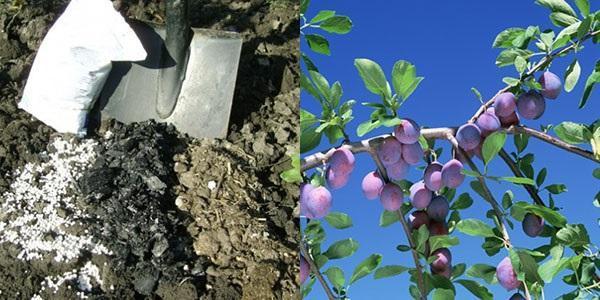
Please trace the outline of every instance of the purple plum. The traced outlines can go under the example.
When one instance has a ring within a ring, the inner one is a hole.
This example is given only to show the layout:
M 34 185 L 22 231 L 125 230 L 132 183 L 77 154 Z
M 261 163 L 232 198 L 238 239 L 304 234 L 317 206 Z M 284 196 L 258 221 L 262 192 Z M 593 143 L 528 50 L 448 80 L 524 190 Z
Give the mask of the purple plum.
M 314 218 L 314 217 L 311 212 L 307 210 L 306 205 L 308 202 L 310 192 L 316 188 L 311 184 L 309 183 L 302 183 L 300 186 L 300 205 L 301 215 L 311 219 Z
M 423 155 L 423 150 L 419 142 L 416 143 L 410 144 L 404 144 L 402 147 L 402 159 L 407 163 L 410 165 L 414 165 L 418 163 L 420 161 L 424 154 Z
M 431 201 L 432 197 L 432 192 L 427 189 L 423 181 L 420 181 L 413 184 L 410 188 L 410 195 L 412 206 L 417 209 L 423 209 L 427 208 Z
M 459 127 L 458 132 L 457 130 L 456 136 L 459 146 L 463 149 L 467 151 L 475 149 L 481 142 L 481 131 L 479 127 L 472 123 L 468 123 Z
M 545 98 L 552 99 L 556 99 L 560 93 L 562 88 L 562 84 L 560 78 L 556 75 L 549 71 L 545 71 L 539 79 L 539 83 L 541 84 L 542 88 L 541 93 Z
M 510 92 L 505 92 L 500 94 L 495 98 L 494 103 L 495 114 L 498 118 L 503 117 L 507 117 L 514 113 L 516 108 L 516 99 L 514 94 Z
M 431 236 L 443 235 L 447 235 L 449 233 L 448 228 L 446 222 L 438 222 L 430 219 L 430 222 L 428 228 Z
M 355 163 L 355 158 L 352 152 L 345 148 L 339 148 L 341 149 L 336 149 L 328 160 L 329 166 L 334 172 L 336 174 L 347 174 L 351 173 L 354 167 Z
M 402 149 L 402 144 L 392 136 L 389 136 L 384 139 L 377 149 L 377 153 L 382 163 L 386 166 L 393 164 L 399 161 L 401 157 Z
M 362 179 L 362 189 L 363 193 L 367 199 L 372 200 L 378 198 L 384 185 L 384 181 L 381 178 L 378 172 L 374 171 L 369 173 Z
M 393 183 L 387 183 L 383 188 L 381 193 L 380 200 L 382 205 L 386 210 L 390 211 L 394 211 L 398 210 L 401 206 L 403 202 L 404 195 L 402 189 L 397 185 Z
M 452 274 L 452 265 L 448 265 L 448 267 L 441 270 L 436 270 L 432 269 L 432 274 L 437 275 L 443 276 L 444 277 L 448 279 L 450 279 L 450 278 Z
M 441 222 L 445 220 L 449 212 L 449 204 L 447 200 L 444 196 L 438 195 L 432 199 L 427 209 L 428 216 L 433 220 Z
M 497 266 L 496 271 L 496 276 L 500 284 L 508 291 L 516 289 L 521 285 L 521 282 L 517 279 L 517 275 L 514 270 L 511 261 L 509 257 L 505 257 Z
M 528 213 L 527 213 L 524 218 L 522 224 L 523 231 L 530 237 L 535 237 L 539 236 L 542 231 L 544 227 L 544 220 L 540 217 L 534 214 Z
M 395 181 L 405 179 L 410 169 L 410 167 L 401 157 L 396 163 L 386 166 L 386 168 L 387 174 L 390 180 Z
M 413 144 L 417 142 L 419 138 L 420 134 L 420 128 L 417 123 L 410 119 L 404 118 L 401 122 L 395 129 L 394 133 L 397 140 L 403 144 Z
M 456 159 L 452 159 L 446 163 L 443 167 L 441 172 L 442 180 L 443 184 L 447 187 L 452 188 L 456 188 L 461 185 L 465 178 L 465 175 L 461 173 L 462 169 L 463 169 L 463 165 L 460 161 Z
M 441 271 L 448 268 L 451 264 L 452 258 L 451 252 L 446 248 L 439 248 L 432 253 L 431 256 L 435 257 L 435 259 L 430 265 L 432 270 L 439 271 Z
M 441 172 L 443 165 L 436 161 L 430 164 L 425 168 L 424 173 L 424 181 L 425 185 L 429 190 L 433 191 L 437 191 L 443 187 L 441 176 Z
M 412 212 L 409 216 L 409 223 L 412 229 L 414 230 L 419 228 L 424 225 L 429 227 L 429 218 L 426 212 L 424 211 L 419 210 Z
M 327 215 L 331 207 L 332 201 L 332 196 L 330 192 L 325 187 L 322 186 L 314 188 L 308 195 L 308 198 L 306 204 L 306 211 L 313 217 L 310 219 L 320 219 Z
M 350 176 L 350 173 L 336 172 L 330 165 L 326 170 L 326 177 L 327 185 L 332 189 L 339 189 L 346 185 L 349 180 Z
M 488 108 L 488 110 L 479 116 L 476 122 L 477 125 L 481 131 L 481 136 L 487 136 L 492 133 L 498 130 L 501 125 L 499 120 L 495 113 L 495 109 L 493 108 Z
M 520 95 L 517 101 L 517 108 L 518 112 L 522 117 L 526 119 L 533 120 L 537 119 L 542 116 L 545 110 L 545 100 L 541 94 L 535 91 L 531 90 L 527 92 Z
M 499 117 L 502 127 L 507 128 L 514 125 L 519 125 L 520 121 L 518 116 L 516 112 L 513 112 L 512 114 L 506 117 Z
M 308 263 L 305 258 L 301 255 L 300 256 L 300 280 L 301 284 L 303 284 L 309 276 L 310 271 L 310 267 Z

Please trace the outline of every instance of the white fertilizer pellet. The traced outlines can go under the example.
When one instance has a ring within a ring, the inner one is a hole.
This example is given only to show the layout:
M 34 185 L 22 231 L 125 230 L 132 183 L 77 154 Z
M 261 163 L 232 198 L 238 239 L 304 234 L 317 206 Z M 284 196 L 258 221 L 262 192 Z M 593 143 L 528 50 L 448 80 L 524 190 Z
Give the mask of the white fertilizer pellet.
M 76 206 L 77 181 L 82 175 L 84 170 L 95 160 L 95 141 L 87 140 L 74 143 L 58 138 L 51 142 L 56 151 L 40 154 L 47 158 L 41 163 L 29 163 L 22 169 L 15 172 L 14 180 L 9 191 L 0 196 L 0 243 L 10 243 L 16 245 L 19 250 L 17 258 L 26 261 L 35 260 L 50 257 L 59 262 L 70 262 L 80 257 L 83 252 L 110 255 L 111 253 L 106 247 L 96 242 L 86 229 L 83 234 L 70 233 L 68 229 L 72 226 L 82 226 L 80 220 L 90 217 Z M 84 267 L 56 276 L 48 276 L 42 285 L 42 290 L 49 289 L 56 291 L 64 282 L 73 282 L 77 284 L 80 298 L 86 298 L 84 292 L 91 290 L 94 283 L 102 284 L 98 268 L 89 261 Z M 42 299 L 38 294 L 31 299 Z

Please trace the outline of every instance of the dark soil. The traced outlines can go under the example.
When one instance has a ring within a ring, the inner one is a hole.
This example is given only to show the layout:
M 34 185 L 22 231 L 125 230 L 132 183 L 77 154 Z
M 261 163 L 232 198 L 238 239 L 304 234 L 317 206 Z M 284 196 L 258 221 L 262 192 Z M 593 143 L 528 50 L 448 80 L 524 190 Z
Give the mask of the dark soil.
M 92 298 L 111 299 L 283 299 L 298 298 L 297 263 L 298 220 L 294 213 L 298 190 L 297 186 L 282 182 L 278 174 L 289 167 L 288 154 L 297 152 L 298 132 L 298 3 L 286 0 L 225 0 L 221 1 L 191 1 L 193 26 L 238 31 L 245 36 L 228 138 L 224 140 L 193 140 L 180 136 L 173 127 L 151 123 L 125 125 L 109 121 L 94 135 L 99 144 L 96 162 L 89 167 L 79 182 L 78 205 L 92 217 L 84 223 L 92 235 L 113 252 L 110 256 L 91 255 L 69 263 L 57 263 L 47 259 L 25 262 L 16 258 L 17 249 L 8 243 L 0 244 L 0 298 L 28 299 L 38 292 L 45 277 L 64 273 L 90 260 L 101 267 L 102 287 L 95 286 L 87 295 Z M 16 107 L 36 50 L 46 31 L 65 6 L 65 1 L 29 1 L 29 5 L 11 11 L 8 4 L 0 4 L 0 175 L 0 199 L 13 180 L 11 174 L 27 163 L 43 160 L 42 153 L 55 132 Z M 162 3 L 153 1 L 115 1 L 127 17 L 162 22 Z M 75 283 L 67 282 L 54 294 L 40 295 L 45 299 L 71 299 L 77 296 Z

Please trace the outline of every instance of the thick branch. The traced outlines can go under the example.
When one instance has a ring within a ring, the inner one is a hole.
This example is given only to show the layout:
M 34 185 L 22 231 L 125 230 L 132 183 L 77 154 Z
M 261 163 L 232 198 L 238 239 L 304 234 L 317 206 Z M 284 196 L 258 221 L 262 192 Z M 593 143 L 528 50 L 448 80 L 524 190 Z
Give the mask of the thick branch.
M 562 149 L 593 161 L 600 164 L 600 159 L 596 158 L 593 152 L 589 151 L 567 143 L 554 137 L 550 135 L 522 125 L 520 126 L 512 126 L 506 130 L 510 133 L 521 133 L 529 135 L 547 143 Z
M 551 54 L 544 57 L 537 63 L 527 72 L 520 78 L 521 82 L 525 80 L 532 76 L 536 72 L 543 68 L 551 62 L 555 58 L 573 50 L 582 42 L 600 33 L 600 31 L 596 31 L 588 34 L 582 38 L 577 42 L 563 48 Z M 472 123 L 476 121 L 478 117 L 482 114 L 494 103 L 494 99 L 500 94 L 509 91 L 512 86 L 508 85 L 500 90 L 490 99 L 479 108 L 469 121 Z
M 526 178 L 520 170 L 515 162 L 504 149 L 500 149 L 499 155 L 509 167 L 515 176 Z M 545 204 L 538 194 L 536 189 L 530 185 L 524 184 L 523 186 L 529 194 L 535 203 L 542 206 L 546 206 Z
M 325 280 L 319 269 L 313 259 L 306 246 L 304 242 L 300 242 L 300 247 L 301 253 L 305 259 L 309 264 L 311 271 L 316 277 L 322 286 L 329 300 L 335 300 L 336 298 L 330 288 L 328 284 Z

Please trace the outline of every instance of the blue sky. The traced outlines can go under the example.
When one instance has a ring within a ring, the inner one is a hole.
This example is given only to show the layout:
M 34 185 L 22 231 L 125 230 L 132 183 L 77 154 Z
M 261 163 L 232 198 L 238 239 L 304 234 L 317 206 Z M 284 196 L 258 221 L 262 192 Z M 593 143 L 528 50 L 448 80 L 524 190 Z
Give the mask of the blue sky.
M 542 29 L 551 28 L 558 31 L 549 21 L 547 10 L 529 1 L 437 1 L 434 6 L 430 1 L 339 0 L 329 1 L 313 1 L 306 15 L 310 18 L 322 9 L 332 9 L 353 19 L 354 29 L 347 35 L 327 35 L 331 45 L 332 57 L 311 53 L 303 42 L 302 50 L 309 53 L 321 71 L 331 82 L 340 81 L 344 89 L 343 100 L 355 99 L 359 102 L 377 100 L 364 86 L 353 64 L 354 58 L 368 58 L 378 62 L 389 76 L 394 62 L 401 59 L 410 61 L 417 66 L 417 73 L 426 79 L 400 110 L 400 115 L 412 118 L 420 124 L 429 127 L 459 125 L 467 120 L 480 105 L 470 90 L 474 86 L 488 99 L 503 86 L 502 77 L 517 75 L 512 66 L 500 69 L 493 64 L 499 51 L 491 47 L 494 36 L 505 28 L 516 26 L 540 25 Z M 352 237 L 360 243 L 358 251 L 351 257 L 328 263 L 342 268 L 348 279 L 357 264 L 373 252 L 383 254 L 382 265 L 395 264 L 414 266 L 410 254 L 395 251 L 396 244 L 407 244 L 399 223 L 384 229 L 377 225 L 382 208 L 378 201 L 368 201 L 361 194 L 360 183 L 364 174 L 374 169 L 374 163 L 364 154 L 359 154 L 352 178 L 346 187 L 333 192 L 334 198 L 333 210 L 348 213 L 353 219 L 354 227 L 344 230 L 327 228 L 328 240 L 324 247 L 337 240 Z M 591 175 L 597 164 L 532 139 L 527 150 L 536 154 L 534 165 L 535 169 L 548 168 L 546 183 L 565 183 L 569 191 L 555 197 L 556 202 L 571 223 L 585 223 L 594 244 L 600 243 L 600 232 L 597 220 L 600 210 L 592 205 L 592 200 L 600 185 Z M 547 101 L 546 113 L 540 120 L 524 122 L 535 129 L 544 124 L 557 124 L 566 120 L 584 123 L 589 123 L 600 117 L 600 90 L 593 95 L 584 109 L 577 109 L 585 78 L 591 71 L 595 62 L 599 57 L 597 47 L 589 43 L 586 49 L 576 55 L 582 67 L 582 78 L 574 91 L 568 94 L 563 91 L 557 101 Z M 408 299 L 408 275 L 373 281 L 372 276 L 361 279 L 350 288 L 349 295 L 352 299 Z M 495 266 L 507 253 L 503 251 L 493 257 L 488 257 L 480 247 L 482 239 L 455 233 L 462 242 L 452 250 L 454 263 L 486 263 Z M 521 231 L 519 223 L 510 233 L 514 246 L 532 248 L 547 243 L 547 238 L 528 239 Z M 473 192 L 475 203 L 470 209 L 460 212 L 463 218 L 478 218 L 490 222 L 484 216 L 489 206 Z M 509 188 L 516 194 L 515 200 L 531 201 L 522 188 L 504 183 L 490 185 L 498 199 Z M 548 299 L 557 297 L 570 288 L 557 278 L 544 289 Z M 356 140 L 355 130 L 357 125 L 368 117 L 370 109 L 357 105 L 355 109 L 356 119 L 350 125 L 351 139 Z M 510 170 L 498 159 L 489 166 L 494 175 L 511 176 Z M 300 106 L 314 113 L 318 112 L 317 102 L 303 92 Z M 562 77 L 571 57 L 557 60 L 550 69 Z M 512 295 L 498 285 L 489 287 L 496 299 L 506 299 Z M 322 289 L 317 283 L 308 299 L 326 299 Z M 457 299 L 472 299 L 472 295 L 457 284 Z M 421 176 L 421 172 L 413 168 L 408 178 L 414 182 Z M 330 148 L 325 138 L 317 149 Z M 456 194 L 471 190 L 464 183 Z M 447 146 L 441 161 L 449 160 Z M 510 137 L 507 150 L 513 151 L 514 147 Z M 388 132 L 383 129 L 372 132 L 373 135 Z M 548 196 L 542 193 L 543 200 Z

